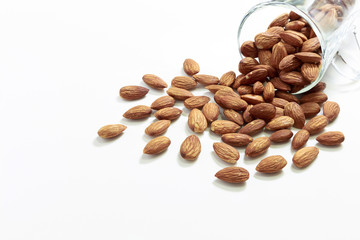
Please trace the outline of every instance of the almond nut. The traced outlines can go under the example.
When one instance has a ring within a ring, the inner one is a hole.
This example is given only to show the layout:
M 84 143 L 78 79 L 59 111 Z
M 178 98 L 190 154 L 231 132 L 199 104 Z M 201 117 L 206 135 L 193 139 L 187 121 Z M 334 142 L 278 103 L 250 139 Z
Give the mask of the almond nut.
M 259 137 L 251 142 L 246 148 L 245 151 L 245 155 L 251 157 L 256 157 L 266 152 L 269 147 L 270 147 L 271 143 L 270 139 L 267 137 Z
M 239 167 L 227 167 L 219 171 L 214 176 L 223 181 L 231 183 L 241 183 L 247 181 L 249 178 L 249 173 L 246 169 Z
M 256 171 L 264 173 L 275 173 L 281 171 L 287 164 L 287 162 L 282 156 L 278 155 L 273 155 L 275 156 L 270 156 L 266 158 L 263 159 L 256 167 Z
M 201 144 L 199 138 L 195 135 L 190 135 L 185 139 L 181 145 L 180 150 L 180 154 L 182 157 L 183 158 L 187 160 L 196 160 L 199 155 L 201 151 Z
M 319 135 L 316 139 L 320 144 L 328 146 L 333 146 L 340 145 L 345 139 L 345 137 L 343 133 L 339 131 L 328 131 L 330 132 L 326 132 Z
M 168 148 L 171 143 L 170 139 L 164 136 L 159 136 L 149 141 L 144 148 L 143 151 L 144 154 L 158 154 L 164 151 Z
M 316 158 L 319 153 L 319 149 L 315 147 L 306 147 L 299 150 L 294 154 L 293 158 L 293 162 L 295 166 L 299 168 L 303 168 L 311 164 Z
M 213 148 L 215 152 L 218 156 L 219 158 L 228 163 L 235 164 L 239 158 L 240 156 L 238 151 L 233 147 L 225 143 L 219 142 L 215 142 L 217 143 L 213 143 Z
M 112 125 L 108 125 L 101 127 L 98 131 L 98 135 L 102 138 L 108 139 L 109 138 L 113 138 L 120 135 L 127 127 L 125 125 L 119 124 L 110 124 Z

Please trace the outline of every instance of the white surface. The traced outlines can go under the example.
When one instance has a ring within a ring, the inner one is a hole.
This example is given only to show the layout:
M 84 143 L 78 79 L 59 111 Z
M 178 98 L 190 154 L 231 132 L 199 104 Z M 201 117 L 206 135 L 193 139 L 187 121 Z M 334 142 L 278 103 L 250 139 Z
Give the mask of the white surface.
M 144 85 L 141 80 L 142 74 L 151 73 L 159 75 L 169 83 L 174 76 L 182 75 L 182 61 L 189 56 L 199 62 L 202 73 L 220 76 L 229 69 L 236 71 L 239 58 L 236 40 L 237 28 L 242 15 L 253 4 L 242 1 L 119 1 L 2 1 L 0 11 L 0 65 L 1 69 L 0 104 L 0 240 L 87 239 L 323 239 L 360 239 L 358 228 L 360 211 L 358 184 L 360 180 L 358 109 L 356 102 L 360 93 L 359 84 L 339 82 L 339 76 L 329 73 L 326 77 L 328 98 L 341 104 L 341 115 L 325 130 L 342 130 L 347 138 L 340 148 L 320 147 L 320 154 L 312 165 L 302 171 L 292 167 L 290 144 L 272 145 L 265 155 L 253 160 L 244 159 L 244 150 L 240 149 L 241 157 L 237 164 L 250 170 L 250 178 L 245 185 L 230 185 L 215 179 L 214 174 L 228 165 L 217 158 L 212 149 L 212 143 L 221 139 L 207 131 L 201 135 L 202 151 L 198 160 L 193 163 L 180 159 L 178 151 L 181 143 L 191 132 L 187 126 L 187 111 L 179 101 L 176 105 L 184 110 L 183 117 L 172 123 L 166 134 L 172 141 L 169 150 L 157 157 L 142 156 L 142 150 L 149 138 L 142 132 L 155 118 L 134 122 L 123 119 L 121 114 L 136 104 L 149 104 L 164 92 L 151 90 L 146 98 L 132 102 L 121 100 L 117 93 L 121 86 L 136 84 Z M 256 174 L 254 168 L 261 158 L 280 153 L 289 161 L 282 173 L 272 176 Z M 98 139 L 96 132 L 102 125 L 119 122 L 129 126 L 123 135 L 112 142 Z M 202 88 L 193 93 L 211 96 Z M 308 146 L 316 144 L 313 137 Z

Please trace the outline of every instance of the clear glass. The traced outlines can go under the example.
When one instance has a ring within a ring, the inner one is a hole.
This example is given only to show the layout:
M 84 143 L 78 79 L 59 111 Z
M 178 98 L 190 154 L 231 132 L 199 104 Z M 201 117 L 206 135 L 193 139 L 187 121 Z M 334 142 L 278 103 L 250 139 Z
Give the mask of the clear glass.
M 359 4 L 354 0 L 315 0 L 310 1 L 306 0 L 279 0 L 275 1 L 266 1 L 256 5 L 248 11 L 241 21 L 238 32 L 238 44 L 241 57 L 243 57 L 239 48 L 243 42 L 254 39 L 255 35 L 266 30 L 270 22 L 275 18 L 281 14 L 292 11 L 299 15 L 307 21 L 320 41 L 322 53 L 322 59 L 320 71 L 317 79 L 296 93 L 294 94 L 299 94 L 308 91 L 314 86 L 323 78 L 324 74 L 336 55 L 342 42 L 352 28 L 353 23 L 355 18 L 359 18 L 360 12 L 355 10 L 359 9 Z M 354 71 L 360 71 L 357 67 Z M 354 74 L 357 76 L 360 74 Z

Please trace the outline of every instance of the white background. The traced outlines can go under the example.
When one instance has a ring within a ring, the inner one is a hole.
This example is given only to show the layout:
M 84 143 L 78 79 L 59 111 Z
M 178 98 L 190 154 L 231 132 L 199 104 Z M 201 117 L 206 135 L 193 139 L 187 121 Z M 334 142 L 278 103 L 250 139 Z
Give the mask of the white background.
M 229 165 L 217 158 L 212 149 L 212 142 L 220 141 L 219 137 L 207 131 L 199 135 L 202 145 L 201 156 L 194 162 L 188 162 L 179 156 L 180 143 L 191 133 L 187 126 L 187 113 L 181 101 L 175 105 L 183 110 L 183 116 L 172 123 L 166 134 L 172 142 L 168 150 L 159 156 L 151 157 L 142 155 L 143 147 L 151 138 L 144 135 L 144 130 L 155 118 L 133 122 L 122 118 L 122 114 L 130 107 L 140 104 L 149 104 L 159 96 L 164 95 L 164 91 L 151 90 L 145 98 L 131 102 L 120 99 L 118 92 L 121 86 L 138 84 L 145 86 L 141 79 L 145 73 L 157 74 L 169 83 L 174 76 L 183 75 L 182 64 L 185 58 L 193 58 L 200 64 L 201 73 L 219 76 L 230 70 L 236 71 L 240 57 L 237 50 L 236 34 L 241 17 L 254 3 L 242 1 L 90 1 L 73 0 L 69 1 L 3 1 L 0 5 L 0 207 L 0 240 L 95 239 L 354 239 L 360 239 L 359 227 L 360 203 L 359 187 L 360 175 L 358 109 L 356 102 L 360 93 L 360 84 L 342 80 L 330 69 L 325 77 L 329 99 L 341 104 L 341 115 L 325 129 L 344 131 L 346 139 L 342 146 L 333 148 L 318 146 L 321 152 L 315 162 L 306 169 L 298 170 L 292 166 L 290 143 L 272 145 L 266 154 L 256 159 L 244 158 L 244 149 L 239 148 L 241 158 L 236 165 L 249 169 L 250 178 L 246 184 L 232 185 L 217 180 L 213 175 L 219 170 Z M 289 161 L 282 173 L 269 176 L 255 173 L 255 167 L 262 158 L 280 153 Z M 120 123 L 128 126 L 123 135 L 110 142 L 97 138 L 97 131 L 102 125 Z M 206 90 L 199 88 L 193 94 L 212 96 Z M 307 146 L 317 144 L 313 136 Z

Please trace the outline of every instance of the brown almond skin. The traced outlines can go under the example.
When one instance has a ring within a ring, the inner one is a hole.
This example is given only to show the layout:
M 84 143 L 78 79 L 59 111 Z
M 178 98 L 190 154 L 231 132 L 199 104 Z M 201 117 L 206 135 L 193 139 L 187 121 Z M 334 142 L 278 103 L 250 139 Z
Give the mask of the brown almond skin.
M 282 117 L 278 117 L 270 121 L 265 127 L 267 130 L 274 131 L 289 128 L 293 126 L 294 122 L 294 121 L 291 117 L 287 116 L 280 116 Z
M 253 135 L 261 131 L 265 127 L 266 123 L 264 120 L 260 119 L 256 119 L 250 122 L 240 129 L 239 133 L 243 134 L 252 135 Z
M 283 27 L 288 23 L 289 15 L 288 13 L 283 13 L 285 14 L 282 14 L 277 17 L 272 21 L 268 27 L 269 28 L 277 26 L 282 27 Z
M 227 86 L 231 86 L 235 80 L 236 76 L 235 72 L 231 71 L 224 73 L 221 77 L 219 83 L 221 85 Z
M 238 91 L 239 95 L 252 94 L 253 92 L 253 87 L 252 87 L 248 85 L 241 85 L 237 88 L 237 93 Z
M 316 80 L 320 71 L 320 69 L 318 65 L 316 64 L 308 63 L 304 63 L 301 67 L 301 73 L 305 79 L 311 83 L 312 82 Z
M 238 151 L 233 147 L 225 143 L 219 142 L 215 142 L 217 143 L 213 143 L 213 148 L 218 157 L 224 161 L 231 164 L 235 164 L 240 157 L 240 155 Z
M 307 130 L 301 129 L 303 130 L 298 131 L 295 135 L 292 141 L 292 148 L 294 149 L 298 149 L 304 146 L 307 142 L 310 136 L 310 134 Z
M 255 139 L 246 147 L 245 151 L 245 155 L 251 157 L 256 157 L 266 152 L 269 147 L 270 147 L 271 143 L 270 139 L 267 137 L 260 137 L 256 139 Z
M 281 71 L 290 72 L 295 70 L 299 68 L 302 64 L 301 60 L 297 58 L 296 58 L 294 54 L 290 54 L 292 55 L 285 56 L 279 63 L 279 70 Z
M 290 22 L 285 25 L 285 29 L 288 30 L 300 31 L 304 26 L 305 28 L 305 23 L 301 21 L 292 21 Z
M 322 91 L 326 88 L 326 83 L 324 82 L 319 82 L 319 83 L 315 85 L 312 89 L 311 89 L 306 93 L 310 93 Z
M 195 108 L 190 111 L 188 118 L 188 125 L 191 130 L 197 133 L 201 133 L 204 132 L 207 127 L 207 121 L 205 117 L 201 111 L 199 109 Z
M 164 151 L 168 148 L 171 143 L 170 139 L 164 136 L 159 136 L 149 141 L 145 147 L 144 146 L 143 153 L 146 154 L 158 154 Z
M 262 103 L 254 105 L 250 110 L 250 113 L 253 117 L 258 119 L 262 119 L 266 121 L 269 121 L 274 118 L 275 114 L 276 114 L 276 110 L 275 106 L 269 103 Z
M 281 33 L 285 31 L 283 27 L 278 26 L 274 26 L 269 28 L 265 31 L 269 33 L 277 34 L 279 35 Z
M 284 116 L 284 109 L 278 107 L 274 107 L 276 108 L 276 113 L 274 118 L 281 117 L 279 116 Z
M 162 96 L 157 99 L 151 104 L 151 108 L 155 110 L 159 110 L 163 108 L 170 107 L 174 106 L 175 102 L 175 99 L 170 96 Z
M 240 128 L 241 127 L 237 124 L 231 121 L 225 120 L 217 120 L 211 123 L 211 131 L 215 133 L 215 134 L 222 135 L 228 133 L 232 133 L 237 132 Z
M 268 75 L 268 71 L 266 69 L 260 68 L 262 69 L 257 69 L 250 72 L 245 75 L 245 78 L 243 78 L 240 84 L 253 84 L 258 81 L 262 81 L 266 80 L 266 79 Z
M 304 42 L 301 49 L 301 52 L 316 52 L 320 47 L 320 43 L 317 37 L 313 37 L 315 38 L 312 38 Z
M 270 49 L 277 43 L 281 40 L 280 36 L 277 34 L 275 34 L 266 32 L 264 33 L 260 33 L 255 36 L 255 44 L 258 49 Z
M 326 132 L 319 135 L 316 139 L 320 144 L 328 146 L 333 146 L 340 145 L 345 139 L 345 137 L 343 133 L 339 131 L 328 131 L 330 132 Z
M 243 118 L 246 123 L 248 123 L 254 120 L 253 119 L 253 118 L 251 114 L 250 113 L 250 109 L 254 106 L 252 105 L 248 105 L 248 106 L 244 112 L 243 113 Z
M 144 97 L 149 91 L 147 88 L 139 86 L 126 86 L 121 88 L 119 93 L 122 98 L 129 100 L 136 100 Z
M 276 68 L 273 67 L 269 65 L 260 64 L 255 66 L 254 65 L 253 70 L 261 69 L 265 69 L 266 70 L 268 74 L 266 75 L 269 77 L 276 77 L 278 74 Z
M 293 46 L 297 47 L 301 47 L 303 43 L 303 40 L 298 36 L 293 33 L 289 32 L 290 31 L 286 31 L 283 33 L 279 34 L 282 40 L 287 43 Z
M 221 180 L 230 183 L 241 183 L 247 181 L 249 178 L 249 173 L 246 169 L 239 167 L 227 167 L 219 171 L 214 176 Z
M 298 20 L 300 17 L 298 14 L 292 11 L 290 11 L 289 16 L 289 18 L 291 21 Z
M 253 71 L 255 66 L 259 65 L 259 62 L 255 59 L 251 57 L 245 57 L 240 61 L 238 66 L 239 72 L 245 75 L 250 72 Z
M 314 161 L 319 153 L 319 149 L 315 147 L 304 147 L 296 152 L 293 157 L 293 162 L 296 167 L 301 168 L 307 167 L 309 165 Z
M 145 83 L 149 86 L 155 89 L 163 89 L 168 87 L 168 85 L 164 80 L 157 76 L 153 74 L 145 74 L 142 78 Z
M 166 92 L 168 95 L 176 99 L 176 100 L 180 100 L 182 101 L 188 98 L 193 96 L 193 94 L 185 89 L 174 87 L 170 87 Z
M 247 103 L 247 102 L 242 99 L 241 99 L 239 95 L 233 96 L 229 94 L 225 95 L 217 94 L 221 91 L 219 91 L 215 94 L 214 98 L 217 104 L 222 107 L 226 109 L 232 109 L 237 111 L 241 111 L 245 110 L 248 104 Z
M 206 96 L 192 96 L 194 97 L 187 98 L 184 102 L 184 106 L 189 109 L 197 108 L 201 108 L 207 103 L 210 101 L 210 98 Z
M 283 58 L 287 56 L 287 51 L 283 43 L 282 42 L 278 42 L 280 43 L 275 44 L 272 49 L 272 53 L 270 61 L 272 66 L 277 69 L 279 68 L 279 64 Z
M 192 76 L 196 74 L 200 71 L 200 68 L 198 63 L 192 59 L 188 58 L 187 60 L 186 58 L 183 64 L 183 68 L 184 72 L 190 76 Z
M 208 122 L 212 123 L 213 121 L 217 120 L 220 113 L 220 110 L 217 104 L 213 103 L 208 103 L 203 106 L 202 111 Z
M 315 116 L 320 112 L 321 108 L 319 104 L 315 102 L 308 102 L 300 105 L 300 106 L 303 110 L 304 114 L 306 118 L 311 118 Z
M 331 122 L 335 120 L 339 114 L 340 110 L 340 106 L 335 102 L 331 101 L 328 101 L 324 103 L 323 108 L 323 115 L 327 117 L 329 122 Z
M 180 117 L 182 110 L 179 109 L 174 107 L 168 107 L 159 110 L 154 114 L 157 119 L 162 120 L 174 120 Z
M 232 146 L 237 147 L 247 146 L 249 143 L 253 141 L 253 138 L 250 136 L 246 134 L 236 133 L 226 133 L 228 134 L 223 134 L 221 137 L 222 141 Z
M 240 50 L 242 54 L 246 57 L 250 57 L 255 58 L 258 56 L 258 51 L 256 46 L 254 42 L 252 41 L 245 41 L 241 46 Z
M 299 52 L 294 54 L 296 58 L 297 58 L 303 62 L 306 63 L 320 63 L 322 59 L 322 58 L 319 54 L 312 52 Z
M 177 76 L 172 79 L 171 85 L 175 87 L 184 89 L 188 90 L 193 89 L 197 86 L 197 82 L 192 78 L 187 76 Z
M 288 129 L 283 129 L 275 132 L 270 136 L 270 140 L 273 142 L 278 143 L 286 142 L 286 141 L 290 140 L 293 135 L 292 131 Z
M 242 115 L 238 112 L 232 109 L 225 109 L 224 108 L 223 113 L 227 120 L 228 120 L 232 121 L 241 126 L 245 123 L 244 122 Z
M 170 125 L 171 121 L 169 120 L 161 120 L 154 122 L 148 126 L 145 130 L 145 133 L 150 136 L 158 136 L 164 134 L 167 130 Z
M 185 139 L 181 145 L 180 150 L 180 154 L 184 159 L 194 161 L 192 160 L 196 160 L 200 154 L 201 150 L 201 144 L 199 138 L 195 135 L 190 135 Z
M 215 76 L 203 74 L 195 74 L 197 75 L 193 75 L 193 77 L 197 82 L 202 84 L 205 85 L 209 85 L 218 84 L 219 82 L 219 78 Z
M 272 102 L 273 99 L 275 95 L 275 90 L 274 86 L 271 82 L 267 82 L 264 88 L 263 95 L 264 100 L 267 102 Z
M 303 128 L 303 127 L 305 123 L 305 115 L 300 105 L 295 102 L 291 102 L 286 105 L 285 106 L 284 111 L 284 115 L 287 116 L 291 117 L 294 121 L 294 125 L 293 126 L 300 129 Z
M 268 50 L 260 50 L 258 51 L 258 55 L 259 63 L 265 65 L 271 65 L 271 55 L 272 55 L 271 51 L 267 49 Z
M 281 80 L 279 77 L 275 77 L 270 80 L 270 81 L 273 85 L 275 89 L 286 91 L 290 91 L 291 90 L 291 86 L 288 84 L 282 81 Z
M 328 124 L 328 118 L 322 115 L 318 115 L 308 121 L 305 125 L 303 129 L 308 131 L 310 134 L 311 135 L 321 132 Z
M 113 138 L 120 135 L 127 127 L 125 125 L 119 124 L 109 124 L 111 125 L 106 125 L 102 127 L 98 130 L 98 135 L 102 138 L 108 139 L 109 138 Z
M 139 105 L 132 108 L 131 108 L 123 114 L 123 117 L 128 119 L 132 119 L 136 120 L 137 119 L 141 119 L 146 118 L 150 116 L 152 112 L 152 110 L 150 107 L 143 105 Z
M 288 92 L 280 90 L 277 90 L 275 94 L 276 97 L 279 98 L 285 99 L 286 101 L 291 102 L 295 102 L 299 104 L 300 102 L 298 98 L 294 95 Z
M 280 98 L 274 97 L 272 102 L 270 103 L 272 104 L 276 107 L 282 108 L 286 108 L 285 107 L 289 102 L 287 100 Z
M 263 93 L 264 89 L 264 87 L 263 83 L 262 83 L 259 81 L 258 81 L 254 83 L 253 88 L 253 92 L 255 95 L 259 95 Z
M 306 83 L 306 81 L 300 72 L 294 71 L 289 72 L 285 72 L 281 71 L 279 75 L 281 80 L 282 81 L 288 84 L 293 85 L 305 85 Z
M 275 155 L 264 158 L 263 160 L 259 161 L 261 162 L 256 166 L 256 171 L 264 173 L 276 173 L 280 171 L 287 165 L 287 161 L 282 156 L 278 155 Z
M 204 87 L 209 90 L 211 92 L 215 94 L 218 91 L 223 89 L 232 91 L 232 89 L 230 87 L 221 85 L 208 85 Z
M 253 105 L 261 103 L 264 103 L 265 102 L 263 97 L 260 95 L 250 94 L 246 94 L 241 96 L 241 99 L 245 101 L 249 104 L 253 104 Z

